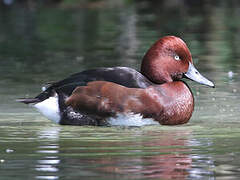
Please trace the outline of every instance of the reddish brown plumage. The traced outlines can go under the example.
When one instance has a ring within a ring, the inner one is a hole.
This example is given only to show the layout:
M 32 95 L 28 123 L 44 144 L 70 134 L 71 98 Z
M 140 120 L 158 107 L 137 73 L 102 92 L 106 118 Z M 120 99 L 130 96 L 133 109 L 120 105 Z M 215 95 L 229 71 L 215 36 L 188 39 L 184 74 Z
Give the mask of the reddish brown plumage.
M 75 110 L 84 111 L 102 117 L 106 117 L 114 115 L 117 113 L 139 113 L 143 115 L 143 117 L 149 118 L 153 118 L 161 124 L 172 125 L 182 124 L 188 122 L 193 112 L 194 104 L 192 93 L 185 83 L 179 81 L 188 70 L 189 62 L 192 63 L 192 59 L 191 54 L 186 44 L 180 38 L 173 36 L 166 36 L 160 39 L 148 50 L 143 59 L 141 67 L 141 73 L 151 80 L 153 83 L 158 83 L 145 89 L 137 88 L 128 88 L 114 83 L 103 81 L 96 81 L 88 83 L 87 86 L 83 86 L 76 88 L 72 95 L 67 99 L 66 104 L 72 106 Z M 174 56 L 179 56 L 180 60 L 176 60 Z
M 106 117 L 114 115 L 117 113 L 139 113 L 143 115 L 143 117 L 153 118 L 161 124 L 173 125 L 186 123 L 190 119 L 193 109 L 193 97 L 187 86 L 183 82 L 179 81 L 167 83 L 161 85 L 151 86 L 145 89 L 135 88 L 128 88 L 114 83 L 102 81 L 95 81 L 87 84 L 87 86 L 80 86 L 76 88 L 70 97 L 66 100 L 66 104 L 72 106 L 74 109 L 84 111 L 99 116 Z
M 174 80 L 182 78 L 182 74 L 186 72 L 187 72 L 189 62 L 193 63 L 192 62 L 192 59 L 191 54 L 187 46 L 184 41 L 177 37 L 173 36 L 164 36 L 166 37 L 160 39 L 152 45 L 150 49 L 148 50 L 143 59 L 141 67 L 141 73 L 145 75 L 147 77 L 152 81 L 156 83 L 160 83 L 161 84 L 167 82 L 171 82 Z M 174 59 L 175 54 L 179 56 L 181 60 L 179 61 L 174 60 Z
M 190 118 L 192 114 L 194 106 L 193 96 L 190 90 L 186 84 L 179 79 L 186 77 L 201 84 L 214 87 L 214 84 L 201 75 L 193 65 L 191 54 L 186 44 L 180 38 L 173 36 L 165 36 L 154 43 L 144 56 L 141 67 L 141 73 L 131 68 L 124 67 L 104 68 L 89 70 L 75 74 L 50 86 L 43 92 L 34 98 L 28 99 L 21 99 L 20 102 L 29 103 L 36 103 L 44 101 L 56 93 L 58 94 L 58 102 L 61 117 L 60 124 L 87 125 L 92 124 L 97 125 L 101 125 L 101 120 L 115 115 L 118 113 L 139 113 L 148 118 L 153 118 L 161 124 L 168 125 L 174 125 L 186 123 Z

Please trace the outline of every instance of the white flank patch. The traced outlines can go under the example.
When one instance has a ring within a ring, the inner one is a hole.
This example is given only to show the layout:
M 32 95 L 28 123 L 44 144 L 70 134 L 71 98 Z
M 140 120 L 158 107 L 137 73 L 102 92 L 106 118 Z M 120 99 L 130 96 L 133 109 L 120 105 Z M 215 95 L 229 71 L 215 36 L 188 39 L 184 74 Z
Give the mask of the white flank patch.
M 50 97 L 47 99 L 34 105 L 33 106 L 41 113 L 46 117 L 56 123 L 59 123 L 60 119 L 60 112 L 58 102 L 58 97 L 57 95 L 53 97 Z
M 108 123 L 113 126 L 137 126 L 154 125 L 158 125 L 160 124 L 156 121 L 150 118 L 142 118 L 142 115 L 138 114 L 129 113 L 127 114 L 117 114 L 117 116 L 113 118 L 114 117 L 108 118 Z

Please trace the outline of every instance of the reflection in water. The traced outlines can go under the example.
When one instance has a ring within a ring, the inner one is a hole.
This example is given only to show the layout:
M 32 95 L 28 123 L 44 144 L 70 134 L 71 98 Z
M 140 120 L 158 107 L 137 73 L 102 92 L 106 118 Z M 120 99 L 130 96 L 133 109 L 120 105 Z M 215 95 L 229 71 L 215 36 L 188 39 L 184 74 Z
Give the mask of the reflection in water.
M 193 171 L 191 169 L 196 160 L 196 157 L 192 155 L 192 151 L 191 146 L 195 145 L 190 142 L 189 135 L 191 138 L 191 129 L 186 131 L 168 132 L 155 132 L 151 131 L 145 132 L 139 132 L 135 134 L 136 138 L 136 142 L 123 141 L 115 142 L 114 139 L 112 141 L 102 141 L 100 146 L 88 149 L 88 146 L 84 148 L 83 143 L 79 143 L 79 151 L 74 151 L 74 153 L 81 153 L 88 152 L 89 157 L 68 158 L 64 160 L 64 164 L 72 165 L 64 170 L 70 173 L 75 172 L 73 165 L 80 168 L 81 174 L 98 174 L 110 178 L 116 176 L 132 179 L 143 178 L 152 178 L 173 179 L 177 178 L 180 179 L 184 179 L 188 177 L 204 177 L 208 171 L 202 170 L 202 167 L 195 167 Z M 200 156 L 199 154 L 198 159 L 207 164 L 212 163 L 207 159 Z M 151 139 L 144 139 L 144 137 L 151 137 Z M 86 151 L 80 150 L 85 149 Z
M 190 156 L 192 160 L 192 165 L 190 169 L 189 170 L 189 177 L 194 179 L 201 178 L 204 176 L 207 176 L 209 180 L 215 179 L 214 174 L 214 172 L 209 169 L 213 169 L 215 166 L 213 158 L 211 156 L 203 154 L 198 154 L 197 151 L 199 151 L 201 148 L 206 149 L 207 149 L 213 145 L 213 142 L 207 138 L 201 141 L 198 140 L 194 138 L 192 138 L 189 142 L 188 147 L 189 145 L 192 149 L 192 152 Z
M 61 128 L 59 127 L 46 127 L 47 129 L 42 130 L 38 132 L 38 137 L 39 141 L 44 141 L 37 149 L 36 153 L 41 155 L 42 154 L 47 154 L 41 158 L 43 159 L 37 160 L 35 168 L 36 171 L 40 172 L 40 174 L 44 173 L 44 175 L 38 175 L 37 174 L 36 179 L 56 179 L 60 178 L 56 175 L 50 175 L 47 173 L 54 173 L 56 174 L 59 170 L 58 166 L 60 163 L 61 162 L 58 156 L 59 151 L 59 147 L 58 143 L 57 143 L 59 139 L 59 135 Z
M 61 127 L 45 127 L 47 128 L 38 132 L 38 136 L 39 140 L 41 140 L 46 139 L 51 141 L 55 141 L 59 139 L 59 134 L 61 130 Z
M 57 178 L 59 177 L 52 176 L 36 176 L 36 179 L 51 180 L 59 179 Z
M 209 180 L 211 180 L 215 179 L 214 174 L 214 172 L 210 170 L 213 169 L 214 169 L 215 166 L 212 157 L 204 155 L 199 155 L 195 154 L 197 155 L 191 155 L 191 156 L 193 163 L 191 169 L 189 169 L 189 177 L 194 179 L 201 178 L 204 176 L 208 177 Z

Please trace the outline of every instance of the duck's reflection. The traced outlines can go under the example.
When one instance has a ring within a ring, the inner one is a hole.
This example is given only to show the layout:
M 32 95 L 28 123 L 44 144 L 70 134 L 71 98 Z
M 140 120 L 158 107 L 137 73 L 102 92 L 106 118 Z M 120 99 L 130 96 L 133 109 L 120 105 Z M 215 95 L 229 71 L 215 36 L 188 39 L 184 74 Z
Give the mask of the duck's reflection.
M 133 157 L 129 156 L 126 157 L 102 159 L 100 163 L 105 164 L 98 169 L 101 171 L 111 173 L 116 173 L 124 175 L 128 175 L 129 178 L 138 178 L 142 177 L 149 178 L 161 178 L 166 179 L 179 178 L 183 179 L 189 176 L 189 170 L 192 164 L 192 160 L 190 156 L 191 150 L 188 145 L 189 143 L 188 137 L 191 133 L 190 131 L 186 132 L 180 132 L 166 132 L 162 133 L 150 132 L 143 136 L 153 137 L 153 139 L 149 141 L 142 141 L 137 147 L 138 150 L 134 152 L 130 150 L 133 154 L 137 154 Z M 138 154 L 143 154 L 139 157 Z
M 58 156 L 59 150 L 59 144 L 58 146 L 59 137 L 60 127 L 47 127 L 47 128 L 40 131 L 39 130 L 38 139 L 41 142 L 36 151 L 36 153 L 40 155 L 42 159 L 37 160 L 35 167 L 35 169 L 37 173 L 36 179 L 57 179 L 60 177 L 56 174 L 59 170 L 58 166 L 61 162 Z
M 164 179 L 177 179 L 200 178 L 208 177 L 209 180 L 214 176 L 208 168 L 215 165 L 210 157 L 206 157 L 199 152 L 199 147 L 206 147 L 211 146 L 211 140 L 200 140 L 194 139 L 190 129 L 170 130 L 142 130 L 141 128 L 136 130 L 123 130 L 111 132 L 105 131 L 97 133 L 92 133 L 90 129 L 81 130 L 81 128 L 71 135 L 75 137 L 69 138 L 67 142 L 58 139 L 60 129 L 55 128 L 45 131 L 41 131 L 39 137 L 42 142 L 38 148 L 37 152 L 43 155 L 38 159 L 34 169 L 38 172 L 36 178 L 41 179 L 47 178 L 56 179 L 68 173 L 70 178 L 93 177 L 94 180 L 100 177 L 108 179 L 116 178 L 131 179 L 145 178 Z M 80 135 L 76 137 L 79 133 Z
M 83 142 L 79 145 L 78 150 L 73 152 L 82 155 L 77 158 L 64 159 L 64 164 L 68 164 L 68 168 L 64 169 L 69 173 L 77 170 L 75 167 L 78 166 L 78 170 L 81 174 L 93 174 L 107 178 L 113 178 L 118 177 L 130 179 L 146 178 L 175 179 L 173 178 L 184 179 L 190 176 L 190 171 L 193 161 L 191 155 L 192 151 L 190 141 L 191 131 L 186 130 L 182 131 L 166 131 L 162 132 L 156 131 L 141 131 L 141 129 L 138 131 L 130 132 L 130 134 L 126 133 L 121 134 L 124 136 L 122 140 L 114 140 L 115 137 L 104 138 L 102 141 L 91 142 L 87 144 Z M 65 147 L 65 152 L 61 153 L 69 153 Z M 128 139 L 131 135 L 134 139 Z M 82 156 L 87 153 L 89 155 Z M 77 149 L 77 147 L 73 148 Z

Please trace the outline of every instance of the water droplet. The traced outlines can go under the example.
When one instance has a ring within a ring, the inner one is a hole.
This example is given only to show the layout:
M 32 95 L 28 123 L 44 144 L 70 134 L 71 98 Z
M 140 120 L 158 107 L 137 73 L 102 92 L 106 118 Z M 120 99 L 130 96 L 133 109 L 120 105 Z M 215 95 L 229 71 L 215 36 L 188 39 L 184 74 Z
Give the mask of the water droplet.
M 232 71 L 229 71 L 228 73 L 228 77 L 231 78 L 233 78 L 234 74 Z
M 84 57 L 82 56 L 77 56 L 76 59 L 77 62 L 82 62 L 84 59 Z
M 11 153 L 15 151 L 12 149 L 6 149 L 6 153 Z

